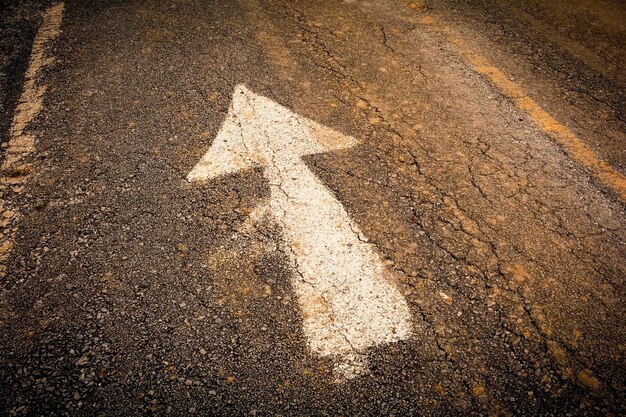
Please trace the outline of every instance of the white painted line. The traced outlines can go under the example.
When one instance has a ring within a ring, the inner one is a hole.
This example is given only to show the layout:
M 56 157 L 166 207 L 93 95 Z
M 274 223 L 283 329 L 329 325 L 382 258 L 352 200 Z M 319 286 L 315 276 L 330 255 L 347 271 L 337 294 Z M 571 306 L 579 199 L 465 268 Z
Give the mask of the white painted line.
M 290 253 L 294 271 L 293 287 L 298 296 L 303 316 L 304 333 L 313 352 L 321 356 L 335 358 L 338 380 L 349 379 L 367 370 L 365 349 L 378 345 L 408 338 L 411 332 L 411 315 L 406 301 L 399 291 L 385 277 L 386 271 L 373 245 L 368 244 L 339 201 L 308 168 L 300 158 L 306 155 L 351 147 L 357 144 L 356 140 L 300 116 L 267 98 L 258 95 L 239 85 L 235 90 L 227 118 L 209 150 L 188 175 L 188 181 L 206 180 L 256 166 L 264 166 L 264 174 L 269 181 L 271 193 L 266 209 L 279 223 Z M 258 208 L 256 217 L 262 217 L 264 208 Z

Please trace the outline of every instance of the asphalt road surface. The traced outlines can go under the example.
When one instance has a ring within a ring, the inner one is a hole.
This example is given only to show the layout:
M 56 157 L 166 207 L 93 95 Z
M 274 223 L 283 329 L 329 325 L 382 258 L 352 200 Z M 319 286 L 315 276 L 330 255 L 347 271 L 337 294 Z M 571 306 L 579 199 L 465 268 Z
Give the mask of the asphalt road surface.
M 65 3 L 24 1 L 3 6 L 2 115 L 0 274 L 0 416 L 267 415 L 622 415 L 626 414 L 626 7 L 623 1 L 546 0 L 308 1 L 261 0 L 69 1 Z

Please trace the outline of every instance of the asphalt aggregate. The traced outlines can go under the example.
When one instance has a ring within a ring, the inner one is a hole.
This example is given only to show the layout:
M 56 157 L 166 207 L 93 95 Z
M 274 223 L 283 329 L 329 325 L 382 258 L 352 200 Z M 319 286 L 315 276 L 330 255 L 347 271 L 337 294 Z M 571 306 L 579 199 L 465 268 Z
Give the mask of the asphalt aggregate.
M 51 60 L 37 81 L 46 86 L 44 105 L 27 129 L 36 137 L 35 150 L 28 158 L 28 172 L 4 173 L 1 215 L 5 244 L 0 247 L 3 263 L 0 291 L 0 416 L 267 415 L 624 415 L 626 411 L 626 214 L 623 196 L 574 158 L 540 122 L 466 59 L 470 53 L 484 58 L 621 175 L 626 174 L 626 5 L 621 1 L 509 0 L 345 1 L 66 0 L 59 35 L 48 47 Z M 229 113 L 235 90 L 241 85 L 305 118 L 358 140 L 357 146 L 303 156 L 305 165 L 341 205 L 380 258 L 390 281 L 406 300 L 411 316 L 411 337 L 367 348 L 367 371 L 338 382 L 334 357 L 316 355 L 309 347 L 301 305 L 292 285 L 297 276 L 281 222 L 266 216 L 251 233 L 246 219 L 274 193 L 261 165 L 199 183 L 186 177 L 211 147 Z M 0 134 L 6 151 L 34 37 L 49 3 L 23 2 L 3 4 L 1 20 Z

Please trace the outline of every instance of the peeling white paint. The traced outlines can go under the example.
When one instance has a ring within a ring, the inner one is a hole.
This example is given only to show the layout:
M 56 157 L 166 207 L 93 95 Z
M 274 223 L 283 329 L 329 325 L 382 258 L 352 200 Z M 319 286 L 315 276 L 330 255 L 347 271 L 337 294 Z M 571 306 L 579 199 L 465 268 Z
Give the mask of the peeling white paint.
M 411 317 L 406 301 L 399 291 L 385 277 L 386 271 L 373 245 L 368 244 L 339 201 L 308 168 L 300 157 L 306 155 L 351 147 L 358 143 L 355 139 L 332 130 L 299 116 L 288 109 L 252 92 L 244 86 L 238 86 L 235 91 L 228 115 L 209 151 L 187 176 L 189 181 L 206 180 L 256 166 L 264 166 L 264 174 L 269 181 L 271 194 L 266 207 L 257 208 L 255 217 L 262 217 L 264 212 L 270 213 L 280 223 L 295 272 L 292 286 L 298 296 L 303 318 L 304 333 L 313 352 L 321 356 L 336 358 L 337 380 L 349 379 L 365 371 L 367 367 L 365 354 L 367 348 L 408 338 L 411 332 Z

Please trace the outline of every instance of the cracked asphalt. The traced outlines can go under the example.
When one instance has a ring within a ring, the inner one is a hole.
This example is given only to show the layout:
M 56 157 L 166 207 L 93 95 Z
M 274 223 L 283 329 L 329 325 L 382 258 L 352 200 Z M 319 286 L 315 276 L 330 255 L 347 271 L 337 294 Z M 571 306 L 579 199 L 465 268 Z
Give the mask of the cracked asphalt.
M 44 105 L 25 130 L 36 138 L 25 168 L 3 172 L 0 301 L 0 414 L 12 416 L 247 415 L 626 415 L 626 227 L 625 196 L 616 185 L 626 173 L 626 41 L 626 8 L 622 1 L 542 0 L 311 1 L 307 0 L 170 1 L 66 0 L 58 37 L 46 49 L 51 57 L 36 82 L 46 86 Z M 332 357 L 315 355 L 308 344 L 301 304 L 292 284 L 297 275 L 280 221 L 261 220 L 252 232 L 241 232 L 252 212 L 270 198 L 272 189 L 261 166 L 196 184 L 185 178 L 211 147 L 229 111 L 236 86 L 242 85 L 299 115 L 357 140 L 358 146 L 304 156 L 302 161 L 340 203 L 381 260 L 393 285 L 405 298 L 412 319 L 410 337 L 367 349 L 368 372 L 337 383 Z M 3 51 L 1 90 L 4 103 L 0 123 L 4 161 L 9 153 L 8 139 L 27 65 L 25 57 L 46 7 L 23 1 L 5 7 Z M 614 170 L 612 180 L 588 167 L 589 157 Z M 511 95 L 512 83 L 528 96 Z

